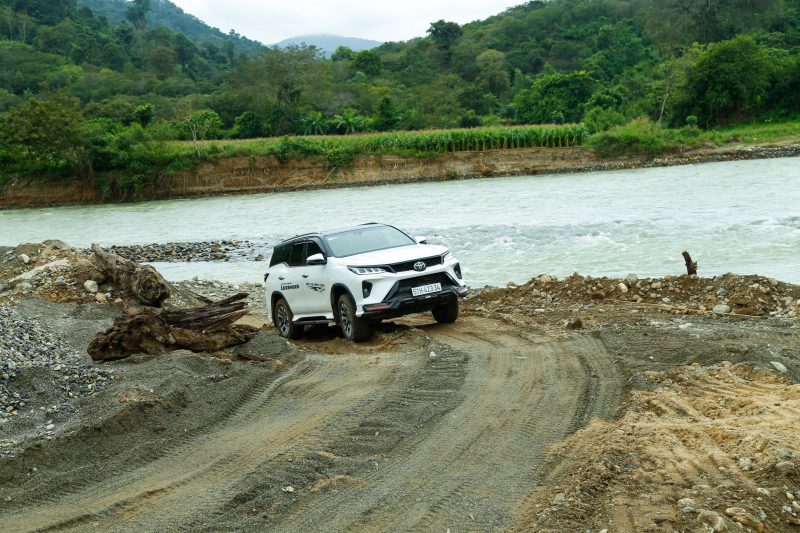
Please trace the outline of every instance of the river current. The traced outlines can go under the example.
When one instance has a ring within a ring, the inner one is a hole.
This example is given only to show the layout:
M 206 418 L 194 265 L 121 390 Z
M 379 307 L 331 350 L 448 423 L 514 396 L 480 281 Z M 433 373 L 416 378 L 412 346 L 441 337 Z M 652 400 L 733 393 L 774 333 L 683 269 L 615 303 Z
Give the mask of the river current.
M 374 221 L 393 224 L 413 235 L 426 235 L 430 242 L 449 246 L 460 260 L 471 286 L 517 284 L 543 272 L 562 276 L 577 272 L 594 276 L 657 276 L 685 273 L 681 252 L 687 249 L 699 264 L 699 274 L 707 276 L 728 272 L 760 274 L 800 284 L 800 158 L 782 158 L 632 170 L 469 180 L 122 204 L 0 211 L 0 245 L 12 245 L 58 238 L 74 246 L 152 243 L 230 239 L 255 241 L 267 257 L 274 243 L 297 234 Z M 171 281 L 197 277 L 238 282 L 259 281 L 268 263 L 250 261 L 158 263 L 154 264 Z

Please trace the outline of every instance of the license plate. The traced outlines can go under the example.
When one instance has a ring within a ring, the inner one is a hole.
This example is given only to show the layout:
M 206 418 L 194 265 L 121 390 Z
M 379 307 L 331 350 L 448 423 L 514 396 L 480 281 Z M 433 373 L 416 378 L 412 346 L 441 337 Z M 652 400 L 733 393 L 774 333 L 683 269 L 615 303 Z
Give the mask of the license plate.
M 413 297 L 439 292 L 442 290 L 441 283 L 436 283 L 412 288 L 412 295 Z

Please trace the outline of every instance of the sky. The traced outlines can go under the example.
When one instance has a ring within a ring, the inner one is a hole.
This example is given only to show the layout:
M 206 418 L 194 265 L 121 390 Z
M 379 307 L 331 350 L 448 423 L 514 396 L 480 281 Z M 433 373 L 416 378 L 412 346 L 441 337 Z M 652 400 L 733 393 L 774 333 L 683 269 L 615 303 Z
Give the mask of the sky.
M 249 38 L 271 45 L 289 37 L 323 33 L 385 41 L 399 41 L 425 36 L 430 23 L 442 19 L 462 24 L 497 14 L 512 6 L 522 4 L 525 0 L 340 0 L 293 0 L 287 1 L 259 0 L 170 0 L 186 12 L 227 33 L 231 29 Z

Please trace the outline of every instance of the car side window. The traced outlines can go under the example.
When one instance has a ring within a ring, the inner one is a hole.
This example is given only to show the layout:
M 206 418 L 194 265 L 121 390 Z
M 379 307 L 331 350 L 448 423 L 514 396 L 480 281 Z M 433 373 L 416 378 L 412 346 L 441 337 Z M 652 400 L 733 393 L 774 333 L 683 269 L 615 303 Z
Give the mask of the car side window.
M 287 246 L 279 246 L 274 248 L 272 256 L 270 262 L 270 267 L 278 264 L 286 262 L 288 259 L 288 252 L 289 250 Z
M 289 255 L 287 263 L 289 267 L 298 267 L 304 265 L 304 253 L 305 243 L 298 243 L 292 245 L 289 251 Z

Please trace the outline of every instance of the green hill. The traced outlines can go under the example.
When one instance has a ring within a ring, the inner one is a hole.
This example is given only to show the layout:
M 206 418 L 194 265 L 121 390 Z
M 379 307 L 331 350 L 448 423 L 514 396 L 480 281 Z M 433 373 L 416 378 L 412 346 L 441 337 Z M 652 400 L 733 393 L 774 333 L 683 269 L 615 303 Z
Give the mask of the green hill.
M 212 27 L 191 14 L 185 12 L 178 6 L 167 0 L 152 0 L 150 10 L 146 17 L 148 29 L 153 29 L 163 26 L 174 32 L 181 33 L 199 45 L 212 44 L 219 47 L 228 42 L 234 43 L 237 52 L 254 53 L 263 48 L 263 44 L 246 38 L 233 32 L 225 33 L 216 27 Z M 118 24 L 126 21 L 126 11 L 130 1 L 124 0 L 78 0 L 77 6 L 90 8 L 93 13 L 105 17 L 111 24 Z

